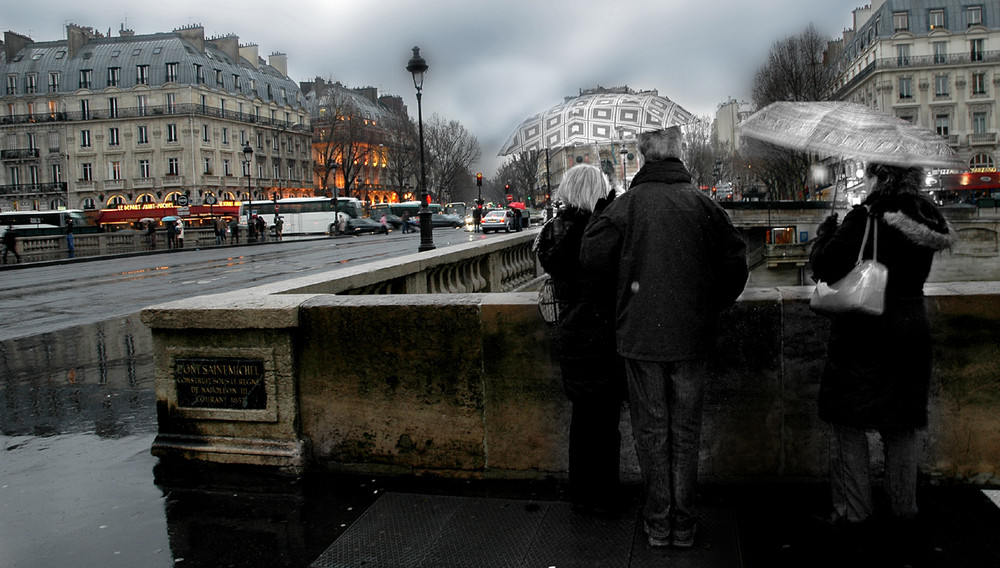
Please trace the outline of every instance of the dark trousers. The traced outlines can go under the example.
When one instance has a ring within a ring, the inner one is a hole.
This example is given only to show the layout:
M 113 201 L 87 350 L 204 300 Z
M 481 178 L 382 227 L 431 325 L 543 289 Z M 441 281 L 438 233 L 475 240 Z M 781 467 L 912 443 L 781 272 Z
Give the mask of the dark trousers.
M 576 359 L 560 359 L 560 366 L 564 380 L 567 384 L 567 393 L 572 403 L 572 413 L 569 437 L 569 479 L 571 499 L 575 504 L 605 508 L 614 507 L 619 484 L 621 434 L 619 428 L 624 387 L 621 369 L 615 369 L 612 365 L 621 361 L 616 357 L 611 357 L 612 362 L 604 361 L 597 363 L 594 358 Z
M 695 500 L 705 384 L 708 366 L 705 360 L 661 362 L 626 359 L 632 425 L 646 494 L 643 515 L 647 532 L 651 537 L 664 538 L 674 530 L 691 531 L 696 521 Z

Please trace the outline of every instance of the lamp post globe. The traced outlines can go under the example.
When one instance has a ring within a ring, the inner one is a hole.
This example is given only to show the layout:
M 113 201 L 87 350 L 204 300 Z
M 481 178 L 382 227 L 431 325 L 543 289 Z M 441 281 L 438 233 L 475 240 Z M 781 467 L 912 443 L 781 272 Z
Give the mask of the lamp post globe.
M 424 75 L 428 68 L 426 61 L 420 56 L 419 47 L 413 46 L 413 56 L 407 64 L 406 70 L 412 74 L 418 105 L 418 124 L 420 151 L 421 174 L 419 192 L 421 196 L 421 203 L 418 211 L 420 230 L 420 243 L 417 250 L 421 252 L 434 249 L 431 219 L 431 212 L 428 206 L 428 196 L 426 184 L 426 172 L 424 146 L 424 137 L 422 119 L 422 90 Z

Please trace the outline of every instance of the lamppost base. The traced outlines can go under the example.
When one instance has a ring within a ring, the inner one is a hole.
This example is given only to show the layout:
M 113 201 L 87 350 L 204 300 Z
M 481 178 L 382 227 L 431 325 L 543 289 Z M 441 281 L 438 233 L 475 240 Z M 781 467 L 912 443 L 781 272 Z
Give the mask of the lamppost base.
M 418 247 L 418 252 L 433 250 L 437 247 L 433 244 L 433 228 L 431 218 L 432 212 L 427 209 L 423 209 L 418 212 L 420 231 L 420 243 Z

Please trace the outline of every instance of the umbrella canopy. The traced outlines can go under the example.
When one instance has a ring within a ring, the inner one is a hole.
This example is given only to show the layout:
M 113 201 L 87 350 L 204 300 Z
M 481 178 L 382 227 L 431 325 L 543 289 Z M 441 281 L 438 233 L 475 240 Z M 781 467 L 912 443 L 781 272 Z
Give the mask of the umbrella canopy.
M 829 101 L 815 102 L 775 102 L 755 113 L 742 122 L 739 128 L 742 136 L 753 138 L 784 147 L 832 157 L 846 157 L 904 167 L 922 166 L 965 170 L 965 164 L 950 147 L 945 139 L 929 130 L 856 103 Z
M 164 222 L 176 221 L 180 218 L 176 216 L 166 216 L 161 219 Z
M 146 217 L 139 219 L 139 222 L 143 223 L 150 222 L 156 222 L 156 220 L 150 217 Z
M 588 144 L 617 141 L 627 134 L 635 135 L 641 133 L 689 123 L 693 118 L 692 114 L 665 97 L 647 94 L 613 94 L 606 93 L 584 95 L 555 106 L 522 122 L 504 144 L 497 155 L 502 156 L 535 150 L 563 148 L 578 143 Z
M 514 208 L 522 209 L 526 209 L 526 205 L 522 202 L 511 202 L 510 204 L 509 202 L 509 207 Z

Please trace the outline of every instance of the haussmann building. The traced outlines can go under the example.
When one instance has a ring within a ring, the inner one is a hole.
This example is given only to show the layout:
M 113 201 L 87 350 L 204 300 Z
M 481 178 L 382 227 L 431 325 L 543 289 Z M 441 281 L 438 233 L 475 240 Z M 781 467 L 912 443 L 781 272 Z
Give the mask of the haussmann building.
M 139 219 L 177 213 L 178 203 L 191 206 L 183 211 L 196 223 L 207 215 L 208 204 L 214 205 L 214 213 L 234 213 L 244 201 L 312 196 L 311 131 L 305 101 L 297 84 L 287 77 L 287 57 L 277 52 L 264 61 L 255 44 L 241 44 L 237 35 L 206 38 L 202 26 L 191 26 L 164 33 L 138 35 L 122 28 L 115 38 L 71 23 L 65 40 L 38 42 L 14 32 L 6 32 L 0 54 L 0 72 L 5 84 L 0 111 L 0 210 L 81 209 L 108 228 L 129 226 Z

